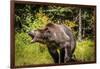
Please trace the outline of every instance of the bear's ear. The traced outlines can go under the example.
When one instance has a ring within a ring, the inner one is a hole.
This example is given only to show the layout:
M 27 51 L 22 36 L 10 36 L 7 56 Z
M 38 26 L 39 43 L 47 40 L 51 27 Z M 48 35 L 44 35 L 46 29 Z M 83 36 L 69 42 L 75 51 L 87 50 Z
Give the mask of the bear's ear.
M 49 23 L 45 26 L 49 27 L 53 27 L 55 25 L 53 23 Z

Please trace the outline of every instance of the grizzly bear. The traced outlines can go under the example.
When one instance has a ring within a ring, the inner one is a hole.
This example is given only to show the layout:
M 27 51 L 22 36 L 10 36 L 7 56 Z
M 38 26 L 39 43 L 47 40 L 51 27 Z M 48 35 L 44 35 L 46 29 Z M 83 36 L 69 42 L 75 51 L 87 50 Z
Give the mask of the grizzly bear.
M 31 36 L 33 44 L 35 42 L 37 42 L 42 43 L 47 45 L 48 50 L 53 59 L 55 63 L 66 63 L 71 61 L 72 55 L 76 47 L 76 42 L 72 32 L 71 29 L 70 29 L 66 26 L 62 24 L 60 24 L 49 23 L 42 29 L 32 30 L 32 31 L 27 33 Z M 59 52 L 57 51 L 59 48 Z

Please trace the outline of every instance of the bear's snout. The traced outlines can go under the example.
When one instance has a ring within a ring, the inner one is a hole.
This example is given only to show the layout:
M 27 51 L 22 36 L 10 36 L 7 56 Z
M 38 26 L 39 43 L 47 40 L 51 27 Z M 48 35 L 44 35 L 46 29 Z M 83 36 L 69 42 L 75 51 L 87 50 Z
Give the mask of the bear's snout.
M 28 31 L 28 35 L 32 37 L 33 39 L 35 35 L 35 32 L 33 31 L 29 32 Z

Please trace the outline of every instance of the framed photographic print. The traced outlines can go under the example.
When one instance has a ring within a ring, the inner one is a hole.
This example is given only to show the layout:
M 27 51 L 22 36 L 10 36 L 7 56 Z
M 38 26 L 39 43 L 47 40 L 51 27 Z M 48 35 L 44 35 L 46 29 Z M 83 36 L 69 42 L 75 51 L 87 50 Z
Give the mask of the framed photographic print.
M 22 1 L 11 1 L 11 68 L 12 68 L 34 67 L 47 66 L 64 65 L 83 64 L 96 63 L 96 6 L 94 5 L 81 5 L 71 4 L 53 3 L 40 2 Z

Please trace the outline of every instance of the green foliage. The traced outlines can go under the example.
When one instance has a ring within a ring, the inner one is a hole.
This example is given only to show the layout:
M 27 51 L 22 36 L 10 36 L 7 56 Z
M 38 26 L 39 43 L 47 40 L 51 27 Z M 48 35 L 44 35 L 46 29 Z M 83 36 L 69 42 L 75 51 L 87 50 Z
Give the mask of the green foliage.
M 46 14 L 44 13 L 40 11 L 40 12 L 35 14 L 36 19 L 34 21 L 31 25 L 30 23 L 30 27 L 33 29 L 37 29 L 42 28 L 50 21 L 48 17 L 49 16 L 44 15 Z
M 73 30 L 74 27 L 77 27 L 77 24 L 73 21 L 65 20 L 64 25 L 68 26 L 69 28 Z

